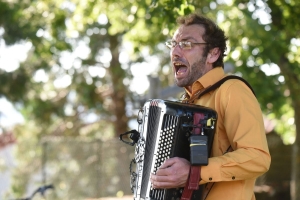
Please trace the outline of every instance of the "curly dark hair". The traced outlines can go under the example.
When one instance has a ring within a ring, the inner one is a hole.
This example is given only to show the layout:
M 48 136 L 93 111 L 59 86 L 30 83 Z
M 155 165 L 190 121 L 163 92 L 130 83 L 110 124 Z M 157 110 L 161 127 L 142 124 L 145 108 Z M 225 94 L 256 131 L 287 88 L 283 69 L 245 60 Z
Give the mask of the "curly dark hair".
M 210 19 L 198 14 L 190 14 L 190 15 L 179 17 L 176 22 L 180 25 L 184 25 L 186 26 L 196 24 L 198 24 L 204 27 L 205 31 L 204 35 L 202 37 L 204 41 L 208 43 L 204 52 L 204 56 L 207 56 L 208 52 L 212 49 L 216 47 L 218 47 L 221 53 L 220 54 L 219 58 L 213 63 L 213 67 L 216 67 L 221 66 L 224 68 L 223 58 L 226 56 L 225 52 L 227 48 L 226 46 L 226 42 L 228 38 L 225 35 L 224 31 L 217 26 L 216 23 L 211 20 Z

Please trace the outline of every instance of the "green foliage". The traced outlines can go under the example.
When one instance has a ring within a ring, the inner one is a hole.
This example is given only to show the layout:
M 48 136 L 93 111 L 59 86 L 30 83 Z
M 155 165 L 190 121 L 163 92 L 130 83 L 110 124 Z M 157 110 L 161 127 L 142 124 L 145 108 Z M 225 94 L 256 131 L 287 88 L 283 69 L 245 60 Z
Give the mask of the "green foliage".
M 282 111 L 280 112 L 285 113 L 279 118 L 273 114 L 275 113 L 270 113 L 268 116 L 269 119 L 272 120 L 275 125 L 275 131 L 280 134 L 285 144 L 290 144 L 294 142 L 295 140 L 295 135 L 296 129 L 295 131 L 296 125 L 295 127 L 295 122 L 294 118 L 295 112 L 292 107 L 288 104 L 286 104 L 279 109 Z
M 277 0 L 264 2 L 264 7 L 254 1 L 236 0 L 229 5 L 220 1 L 196 0 L 131 0 L 127 1 L 105 0 L 92 0 L 88 1 L 74 0 L 69 1 L 55 0 L 26 1 L 0 1 L 0 26 L 5 31 L 0 37 L 8 46 L 22 42 L 31 42 L 32 47 L 25 62 L 21 63 L 19 69 L 8 73 L 0 68 L 0 97 L 5 97 L 17 105 L 25 119 L 26 125 L 14 128 L 21 145 L 18 150 L 22 166 L 27 167 L 33 156 L 41 157 L 40 150 L 32 154 L 40 138 L 46 135 L 81 136 L 96 138 L 109 138 L 127 129 L 128 119 L 133 116 L 127 114 L 125 101 L 136 103 L 136 94 L 129 90 L 128 86 L 133 76 L 130 69 L 131 64 L 145 61 L 143 52 L 147 51 L 151 55 L 157 56 L 160 60 L 161 69 L 157 72 L 164 86 L 173 84 L 172 77 L 162 72 L 168 69 L 169 61 L 168 51 L 162 45 L 173 33 L 176 28 L 176 17 L 194 12 L 203 14 L 217 21 L 227 34 L 229 39 L 226 62 L 236 67 L 234 73 L 242 76 L 249 81 L 254 88 L 264 113 L 277 122 L 277 131 L 289 138 L 295 131 L 295 126 L 285 121 L 291 122 L 294 114 L 298 114 L 297 110 L 293 111 L 294 106 L 299 104 L 300 57 L 299 38 L 300 26 L 297 22 L 300 11 L 299 1 L 293 0 Z M 25 191 L 23 186 L 30 180 L 29 174 L 34 171 L 18 171 L 15 176 L 25 177 L 23 181 L 16 180 L 12 191 L 20 196 Z M 254 13 L 260 9 L 270 14 L 273 20 L 264 25 Z M 262 65 L 278 65 L 281 73 L 269 75 L 262 70 Z M 128 63 L 120 63 L 120 55 L 125 52 L 128 54 Z M 70 81 L 63 86 L 56 83 L 63 78 Z M 43 80 L 37 80 L 41 72 L 47 75 Z M 35 159 L 33 170 L 37 170 L 40 166 Z M 87 120 L 94 115 L 94 121 Z M 28 138 L 34 138 L 30 142 Z

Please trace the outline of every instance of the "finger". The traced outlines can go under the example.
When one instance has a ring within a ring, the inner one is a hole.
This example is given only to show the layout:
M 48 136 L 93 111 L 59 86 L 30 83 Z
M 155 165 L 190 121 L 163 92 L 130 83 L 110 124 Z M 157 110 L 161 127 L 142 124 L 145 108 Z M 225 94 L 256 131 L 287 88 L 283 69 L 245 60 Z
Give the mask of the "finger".
M 156 175 L 161 176 L 166 176 L 170 175 L 170 167 L 166 168 L 160 168 L 156 171 Z
M 170 159 L 166 159 L 163 164 L 158 168 L 160 169 L 164 169 L 169 167 L 173 165 L 174 163 L 175 165 L 176 159 L 177 158 L 168 158 Z
M 158 183 L 154 182 L 156 183 L 152 183 L 152 187 L 155 189 L 168 189 L 173 188 L 175 187 L 168 182 L 156 182 Z
M 175 157 L 173 158 L 167 159 L 158 169 L 156 173 L 156 175 L 166 176 L 176 174 L 182 170 L 186 169 L 188 168 L 189 170 L 190 165 L 188 161 L 184 159 Z
M 152 187 L 158 189 L 164 189 L 173 188 L 174 186 L 173 182 L 170 182 L 168 177 L 166 176 L 160 176 L 152 175 L 150 179 L 152 184 Z
M 160 182 L 169 182 L 171 181 L 171 177 L 169 176 L 163 175 L 159 175 L 155 174 L 157 175 L 152 174 L 150 178 L 152 180 L 150 181 L 154 183 L 157 182 L 155 183 Z

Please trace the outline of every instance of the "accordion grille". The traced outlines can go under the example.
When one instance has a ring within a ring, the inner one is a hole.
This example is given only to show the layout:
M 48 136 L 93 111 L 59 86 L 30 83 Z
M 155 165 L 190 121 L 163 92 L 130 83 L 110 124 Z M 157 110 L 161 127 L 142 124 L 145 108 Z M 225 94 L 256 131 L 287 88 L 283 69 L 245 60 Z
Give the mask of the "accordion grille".
M 154 172 L 156 172 L 158 168 L 162 165 L 165 160 L 171 157 L 173 157 L 173 152 L 172 147 L 174 147 L 175 134 L 176 126 L 178 119 L 176 116 L 166 115 L 165 114 L 162 127 L 158 144 L 158 153 L 156 159 L 155 158 Z M 155 189 L 151 188 L 150 195 L 151 199 L 160 200 L 161 200 L 165 199 L 166 191 L 165 189 Z
M 149 110 L 148 121 L 147 135 L 144 161 L 143 170 L 143 180 L 149 180 L 150 178 L 150 171 L 152 163 L 153 155 L 155 147 L 155 143 L 157 136 L 158 128 L 159 122 L 158 124 L 160 114 L 161 112 L 161 108 L 156 106 L 151 106 Z M 147 188 L 149 183 L 149 181 L 143 181 L 141 187 L 141 197 L 145 197 L 147 192 Z
M 178 117 L 166 114 L 164 114 L 163 119 L 162 126 L 158 127 L 159 114 L 160 115 L 162 110 L 158 107 L 154 106 L 149 110 L 149 124 L 148 125 L 147 136 L 145 154 L 143 170 L 143 180 L 149 180 L 150 176 L 150 172 L 153 161 L 154 163 L 154 167 L 153 172 L 155 173 L 157 170 L 163 163 L 166 159 L 172 157 L 173 155 L 172 147 L 174 147 L 174 137 L 176 128 L 178 121 Z M 151 199 L 159 200 L 163 200 L 165 195 L 166 190 L 162 189 L 154 189 L 152 187 L 149 194 Z M 141 189 L 141 197 L 147 197 L 147 188 L 151 181 L 143 181 Z M 158 139 L 158 144 L 156 148 L 155 146 L 156 142 Z M 154 156 L 155 151 L 156 152 L 155 159 Z

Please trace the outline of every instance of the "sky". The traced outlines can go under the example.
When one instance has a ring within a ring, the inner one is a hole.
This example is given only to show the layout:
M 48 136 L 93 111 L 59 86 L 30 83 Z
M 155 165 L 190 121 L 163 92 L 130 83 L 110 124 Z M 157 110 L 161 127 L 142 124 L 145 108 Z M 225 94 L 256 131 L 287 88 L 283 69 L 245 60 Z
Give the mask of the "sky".
M 23 123 L 24 120 L 21 114 L 15 109 L 11 103 L 4 98 L 0 98 L 0 128 L 1 126 L 6 127 L 11 127 L 17 123 Z M 0 133 L 1 135 L 1 131 Z
M 15 70 L 19 67 L 19 63 L 25 60 L 27 56 L 27 53 L 31 47 L 30 43 L 24 43 L 16 45 L 9 47 L 6 46 L 4 41 L 0 38 L 0 68 L 6 71 L 7 72 L 12 72 Z M 21 123 L 23 122 L 23 118 L 21 114 L 17 111 L 16 110 L 12 104 L 4 98 L 0 98 L 0 126 L 6 127 L 10 127 L 17 123 Z M 0 29 L 0 36 L 1 34 L 1 27 Z

